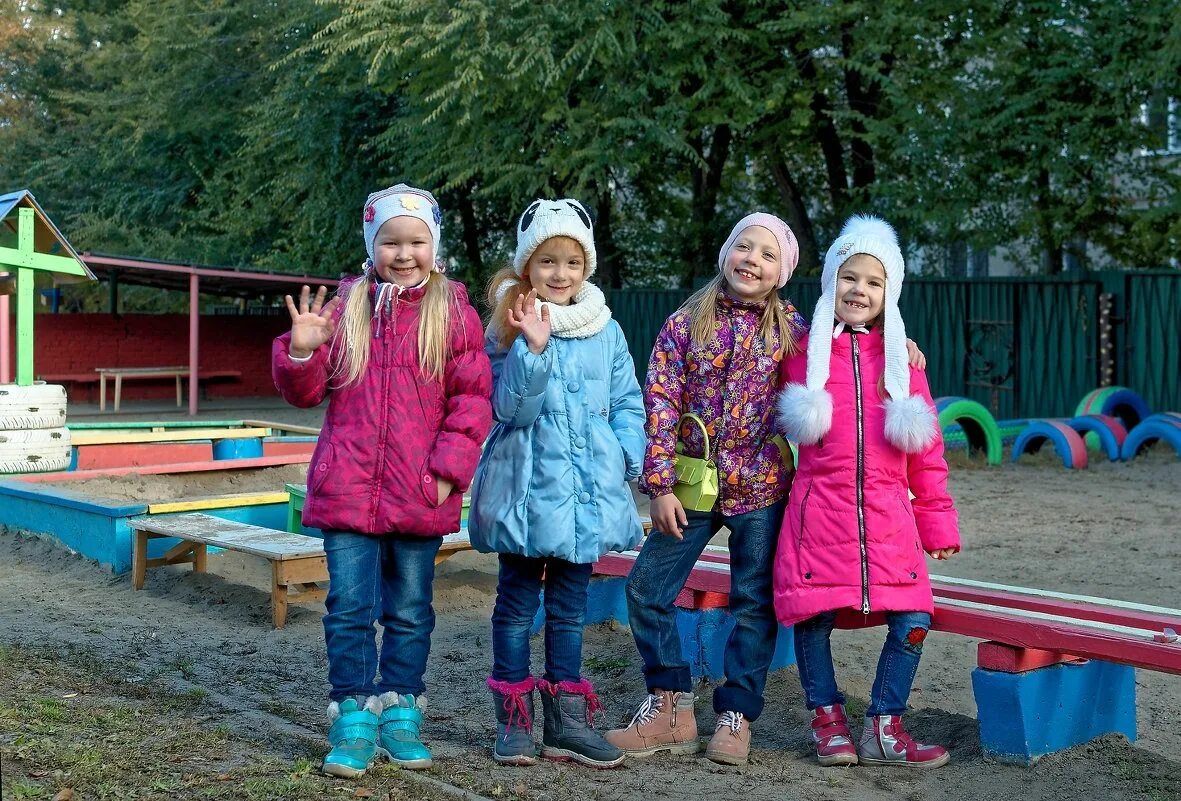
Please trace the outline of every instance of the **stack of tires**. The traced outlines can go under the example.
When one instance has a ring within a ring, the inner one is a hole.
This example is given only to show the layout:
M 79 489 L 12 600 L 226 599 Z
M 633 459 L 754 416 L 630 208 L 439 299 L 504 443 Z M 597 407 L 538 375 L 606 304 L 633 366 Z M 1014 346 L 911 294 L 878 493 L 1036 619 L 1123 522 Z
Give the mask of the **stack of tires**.
M 7 474 L 60 471 L 68 469 L 71 461 L 71 441 L 69 429 L 65 428 L 67 397 L 63 386 L 37 382 L 32 385 L 0 384 L 0 474 Z

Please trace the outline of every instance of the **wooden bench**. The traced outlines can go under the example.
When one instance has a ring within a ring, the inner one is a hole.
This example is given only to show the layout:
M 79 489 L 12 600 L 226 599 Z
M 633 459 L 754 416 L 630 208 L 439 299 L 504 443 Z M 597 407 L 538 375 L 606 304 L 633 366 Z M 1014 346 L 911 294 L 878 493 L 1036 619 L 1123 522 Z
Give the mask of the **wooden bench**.
M 461 518 L 461 531 L 444 536 L 438 553 L 434 564 L 438 565 L 456 553 L 467 550 L 472 550 L 466 527 L 470 496 L 464 494 Z M 306 498 L 307 484 L 287 483 L 285 489 L 288 495 L 287 531 L 294 533 L 300 532 L 302 525 L 302 512 Z
M 182 379 L 190 378 L 191 373 L 189 368 L 184 366 L 166 366 L 164 367 L 125 367 L 95 368 L 99 382 L 99 407 L 101 412 L 106 409 L 106 384 L 108 378 L 114 378 L 114 389 L 113 410 L 117 412 L 120 408 L 122 383 L 125 379 L 129 380 L 175 378 L 177 407 L 183 406 Z M 242 372 L 233 370 L 199 370 L 197 380 L 213 378 L 240 378 Z
M 143 589 L 147 567 L 192 563 L 194 572 L 206 572 L 207 547 L 212 546 L 259 556 L 269 560 L 272 568 L 272 616 L 274 627 L 281 628 L 285 625 L 289 603 L 323 602 L 327 591 L 316 584 L 329 580 L 322 539 L 275 530 L 196 513 L 162 517 L 156 516 L 132 518 L 128 523 L 135 532 L 133 558 L 133 588 Z M 160 558 L 147 558 L 148 540 L 163 537 L 183 540 Z

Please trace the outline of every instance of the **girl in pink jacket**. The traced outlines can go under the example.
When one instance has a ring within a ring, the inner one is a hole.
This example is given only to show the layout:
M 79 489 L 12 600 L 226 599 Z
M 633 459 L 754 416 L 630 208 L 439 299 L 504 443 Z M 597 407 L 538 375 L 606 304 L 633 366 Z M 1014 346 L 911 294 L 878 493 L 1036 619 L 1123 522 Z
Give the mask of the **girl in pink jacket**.
M 429 768 L 432 756 L 420 740 L 425 669 L 435 617 L 431 606 L 434 562 L 443 534 L 459 531 L 462 497 L 474 474 L 482 444 L 491 427 L 491 368 L 483 347 L 483 328 L 462 284 L 446 279 L 437 266 L 441 213 L 432 194 L 401 184 L 370 195 L 363 210 L 363 230 L 368 256 L 361 278 L 342 282 L 338 296 L 326 303 L 323 287 L 312 300 L 305 285 L 298 306 L 287 296 L 293 329 L 275 340 L 272 365 L 275 384 L 289 404 L 309 408 L 329 399 L 324 424 L 310 465 L 303 524 L 322 529 L 330 581 L 324 627 L 328 657 L 330 744 L 322 769 L 333 776 L 358 777 L 380 756 L 406 768 Z M 379 618 L 384 631 L 379 655 L 375 640 L 374 620 Z
M 804 351 L 783 361 L 786 386 L 779 400 L 780 421 L 787 436 L 800 444 L 798 465 L 780 532 L 774 575 L 774 603 L 780 623 L 793 626 L 798 667 L 807 705 L 813 711 L 812 734 L 820 765 L 871 764 L 934 768 L 950 759 L 944 747 L 914 742 L 901 723 L 933 611 L 933 598 L 923 553 L 942 560 L 959 551 L 958 517 L 947 491 L 942 439 L 924 371 L 908 366 L 904 324 L 897 306 L 905 269 L 895 231 L 880 218 L 852 217 L 826 254 L 821 291 Z M 832 629 L 883 623 L 889 626 L 861 736 L 855 744 L 844 713 L 844 697 L 837 687 L 829 642 Z

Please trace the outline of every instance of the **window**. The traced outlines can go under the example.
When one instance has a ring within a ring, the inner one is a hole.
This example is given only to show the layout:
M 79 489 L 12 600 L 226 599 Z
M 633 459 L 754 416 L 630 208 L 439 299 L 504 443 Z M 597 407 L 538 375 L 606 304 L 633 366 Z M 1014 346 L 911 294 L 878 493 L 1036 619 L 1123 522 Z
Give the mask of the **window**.
M 1145 154 L 1181 154 L 1181 103 L 1178 98 L 1157 94 L 1141 107 L 1141 121 L 1151 132 L 1151 145 L 1144 150 Z

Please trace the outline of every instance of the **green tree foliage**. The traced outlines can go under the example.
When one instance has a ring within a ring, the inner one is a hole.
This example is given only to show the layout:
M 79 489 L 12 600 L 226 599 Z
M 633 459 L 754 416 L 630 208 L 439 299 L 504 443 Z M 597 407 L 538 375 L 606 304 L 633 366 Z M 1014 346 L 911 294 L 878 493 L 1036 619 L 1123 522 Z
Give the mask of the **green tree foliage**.
M 713 272 L 718 247 L 735 219 L 758 207 L 784 215 L 800 238 L 803 270 L 814 270 L 844 216 L 873 210 L 895 221 L 911 245 L 1023 246 L 1030 262 L 1057 271 L 1078 242 L 1100 245 L 1120 264 L 1161 267 L 1181 239 L 1180 170 L 1174 157 L 1144 154 L 1160 149 L 1157 129 L 1140 124 L 1142 103 L 1181 95 L 1181 20 L 1170 0 L 1006 0 L 981 5 L 955 0 L 795 0 L 785 3 L 732 0 L 537 3 L 520 0 L 99 0 L 52 3 L 21 0 L 0 9 L 0 187 L 30 186 L 81 248 L 169 259 L 334 275 L 360 262 L 359 210 L 366 193 L 401 179 L 437 190 L 446 215 L 444 248 L 460 277 L 477 282 L 504 262 L 516 214 L 535 196 L 577 196 L 594 210 L 603 284 L 693 284 Z

